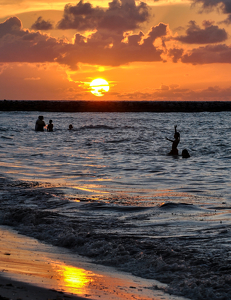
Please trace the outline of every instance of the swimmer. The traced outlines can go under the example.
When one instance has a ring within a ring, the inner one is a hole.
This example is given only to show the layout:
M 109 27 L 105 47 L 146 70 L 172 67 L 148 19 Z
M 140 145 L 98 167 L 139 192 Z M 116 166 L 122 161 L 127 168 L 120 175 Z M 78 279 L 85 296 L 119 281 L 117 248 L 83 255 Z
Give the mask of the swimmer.
M 52 132 L 53 130 L 53 123 L 52 122 L 54 121 L 50 120 L 49 121 L 49 125 L 48 123 L 47 130 L 48 132 Z
M 69 125 L 69 130 L 72 130 L 73 128 L 72 124 Z
M 178 155 L 178 151 L 177 147 L 180 141 L 180 133 L 176 130 L 177 126 L 176 124 L 175 127 L 174 140 L 172 140 L 166 137 L 166 141 L 167 140 L 172 142 L 172 149 L 169 154 L 170 155 Z
M 44 119 L 43 116 L 39 116 L 36 122 L 35 127 L 35 131 L 44 131 L 44 128 L 46 125 L 43 119 Z
M 185 150 L 182 150 L 182 158 L 189 158 L 190 156 L 190 155 L 187 149 L 183 149 Z

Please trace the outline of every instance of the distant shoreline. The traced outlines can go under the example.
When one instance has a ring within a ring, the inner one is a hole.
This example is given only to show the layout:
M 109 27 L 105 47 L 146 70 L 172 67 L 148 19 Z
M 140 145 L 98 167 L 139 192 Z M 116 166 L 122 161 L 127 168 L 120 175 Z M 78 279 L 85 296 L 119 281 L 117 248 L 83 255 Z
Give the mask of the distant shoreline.
M 0 111 L 36 111 L 47 112 L 45 111 L 54 112 L 206 112 L 210 112 L 231 111 L 231 101 L 96 101 L 75 100 L 77 101 L 60 100 L 0 100 Z

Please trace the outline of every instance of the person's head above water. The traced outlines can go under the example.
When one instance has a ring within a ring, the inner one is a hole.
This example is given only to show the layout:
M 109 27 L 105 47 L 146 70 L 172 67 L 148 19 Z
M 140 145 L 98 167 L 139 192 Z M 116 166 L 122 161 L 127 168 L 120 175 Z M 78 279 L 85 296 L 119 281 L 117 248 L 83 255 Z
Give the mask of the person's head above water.
M 51 120 L 49 120 L 50 125 L 53 121 Z
M 45 118 L 42 116 L 37 117 L 40 119 L 38 120 L 43 120 Z
M 183 149 L 182 152 L 182 158 L 189 158 L 190 156 L 190 155 L 187 149 Z
M 69 126 L 69 130 L 73 129 L 73 125 L 71 123 Z

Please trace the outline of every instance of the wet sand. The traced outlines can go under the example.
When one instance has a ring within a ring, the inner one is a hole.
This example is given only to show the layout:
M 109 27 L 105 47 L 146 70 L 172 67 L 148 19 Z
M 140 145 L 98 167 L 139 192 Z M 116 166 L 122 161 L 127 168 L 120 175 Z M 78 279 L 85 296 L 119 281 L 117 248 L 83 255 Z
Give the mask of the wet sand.
M 63 248 L 54 247 L 41 243 L 34 239 L 28 238 L 19 234 L 8 227 L 0 227 L 0 300 L 18 300 L 22 299 L 39 300 L 89 299 L 126 300 L 130 299 L 143 300 L 179 300 L 184 298 L 168 295 L 161 291 L 152 289 L 153 285 L 163 285 L 152 280 L 145 280 L 128 274 L 124 272 L 118 272 L 113 269 L 93 264 L 88 260 L 82 257 L 76 255 Z
M 48 289 L 43 288 L 33 285 L 27 284 L 23 282 L 16 281 L 6 277 L 0 276 L 0 300 L 17 300 L 21 299 L 40 300 L 47 300 L 45 299 L 54 300 L 83 300 L 87 298 L 78 297 L 74 295 L 64 293 L 59 291 Z

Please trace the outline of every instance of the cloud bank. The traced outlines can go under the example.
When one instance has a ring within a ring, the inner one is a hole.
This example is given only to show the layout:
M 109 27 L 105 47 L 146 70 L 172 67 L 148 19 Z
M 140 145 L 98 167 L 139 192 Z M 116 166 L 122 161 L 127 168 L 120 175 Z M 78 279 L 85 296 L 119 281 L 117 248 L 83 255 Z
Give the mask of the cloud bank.
M 162 61 L 161 55 L 164 49 L 155 47 L 154 43 L 157 38 L 164 38 L 167 34 L 167 25 L 162 23 L 151 28 L 150 32 L 145 36 L 141 31 L 138 34 L 128 33 L 126 41 L 122 33 L 114 35 L 107 31 L 102 32 L 98 31 L 87 38 L 79 33 L 75 34 L 75 39 L 73 44 L 66 41 L 53 38 L 43 33 L 26 30 L 22 29 L 22 23 L 17 17 L 13 17 L 0 24 L 0 62 L 55 62 L 67 65 L 74 70 L 79 62 L 91 64 L 114 66 L 125 64 L 136 61 Z
M 10 62 L 48 63 L 56 63 L 69 66 L 72 70 L 76 70 L 79 63 L 108 66 L 118 66 L 136 62 L 166 62 L 166 53 L 175 63 L 179 62 L 194 64 L 225 63 L 231 63 L 231 46 L 224 44 L 228 37 L 227 32 L 210 21 L 204 21 L 201 28 L 195 21 L 190 21 L 184 35 L 176 37 L 170 36 L 170 31 L 167 24 L 161 23 L 150 28 L 149 32 L 145 33 L 139 29 L 150 17 L 148 5 L 143 2 L 136 4 L 134 0 L 113 0 L 106 9 L 94 7 L 89 3 L 82 0 L 75 5 L 67 4 L 64 9 L 63 17 L 58 24 L 58 29 L 75 29 L 76 33 L 72 44 L 64 39 L 58 39 L 36 30 L 47 30 L 52 28 L 52 21 L 46 21 L 40 16 L 32 26 L 33 31 L 23 29 L 20 19 L 16 17 L 12 17 L 0 24 L 0 63 Z M 224 12 L 229 12 L 229 2 L 224 0 L 194 0 L 194 3 L 202 3 L 204 7 L 215 7 L 220 4 Z M 189 50 L 181 43 L 189 45 L 199 44 L 203 46 Z M 81 31 L 94 30 L 87 38 Z M 175 46 L 170 43 L 174 40 Z

